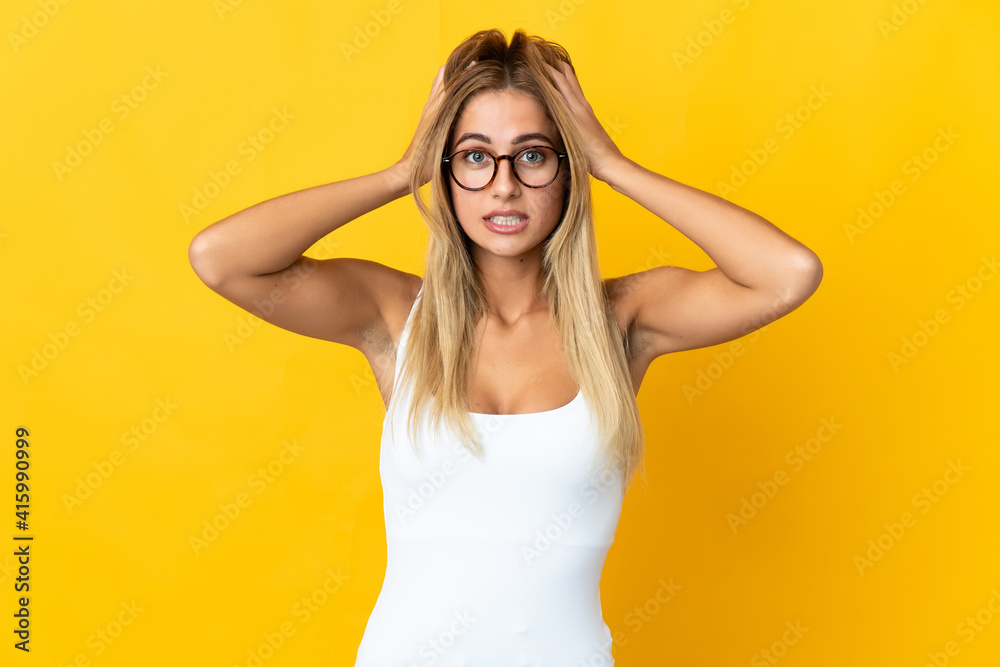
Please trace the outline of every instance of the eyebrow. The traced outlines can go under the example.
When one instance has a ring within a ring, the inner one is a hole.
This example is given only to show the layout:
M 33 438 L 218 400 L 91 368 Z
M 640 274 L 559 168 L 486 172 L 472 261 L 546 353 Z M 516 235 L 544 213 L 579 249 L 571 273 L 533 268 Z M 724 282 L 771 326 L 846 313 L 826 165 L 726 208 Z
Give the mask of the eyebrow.
M 528 133 L 517 136 L 511 144 L 517 144 L 524 143 L 528 141 L 532 141 L 543 140 L 554 146 L 556 144 L 544 134 L 540 133 Z M 467 132 L 460 137 L 454 145 L 456 146 L 469 139 L 474 139 L 487 144 L 492 144 L 490 138 L 480 133 Z

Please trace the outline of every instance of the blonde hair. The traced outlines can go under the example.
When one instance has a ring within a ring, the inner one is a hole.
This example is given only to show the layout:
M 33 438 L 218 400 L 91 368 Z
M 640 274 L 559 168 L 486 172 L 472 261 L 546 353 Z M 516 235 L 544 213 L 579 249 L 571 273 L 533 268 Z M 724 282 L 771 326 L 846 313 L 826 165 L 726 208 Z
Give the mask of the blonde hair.
M 442 102 L 423 135 L 418 137 L 410 174 L 410 186 L 416 205 L 430 232 L 422 295 L 410 326 L 401 373 L 390 398 L 390 410 L 395 406 L 399 388 L 413 383 L 408 425 L 415 448 L 414 419 L 431 402 L 434 427 L 444 420 L 480 461 L 484 450 L 468 411 L 467 388 L 477 323 L 487 312 L 485 293 L 464 234 L 453 212 L 447 174 L 440 165 L 455 125 L 467 102 L 483 91 L 515 91 L 535 97 L 559 131 L 569 160 L 551 186 L 565 188 L 562 220 L 544 243 L 542 292 L 548 299 L 550 315 L 561 339 L 570 372 L 590 406 L 595 410 L 602 444 L 594 459 L 600 455 L 608 469 L 617 467 L 624 491 L 643 464 L 644 437 L 624 342 L 601 281 L 594 228 L 587 157 L 575 118 L 544 64 L 559 68 L 561 61 L 573 65 L 564 47 L 517 29 L 508 45 L 502 30 L 481 30 L 465 40 L 450 54 L 444 69 Z M 420 195 L 420 174 L 432 173 L 429 207 Z

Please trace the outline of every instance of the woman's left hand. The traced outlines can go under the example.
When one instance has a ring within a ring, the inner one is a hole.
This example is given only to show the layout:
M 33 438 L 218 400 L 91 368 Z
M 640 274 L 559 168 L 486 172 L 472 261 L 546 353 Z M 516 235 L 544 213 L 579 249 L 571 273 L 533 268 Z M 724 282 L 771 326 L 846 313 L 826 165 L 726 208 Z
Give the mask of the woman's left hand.
M 585 97 L 575 74 L 568 63 L 561 62 L 559 71 L 546 63 L 546 66 L 553 77 L 559 90 L 566 100 L 580 127 L 589 165 L 590 173 L 599 180 L 606 181 L 606 173 L 617 161 L 625 158 L 596 117 L 591 106 Z

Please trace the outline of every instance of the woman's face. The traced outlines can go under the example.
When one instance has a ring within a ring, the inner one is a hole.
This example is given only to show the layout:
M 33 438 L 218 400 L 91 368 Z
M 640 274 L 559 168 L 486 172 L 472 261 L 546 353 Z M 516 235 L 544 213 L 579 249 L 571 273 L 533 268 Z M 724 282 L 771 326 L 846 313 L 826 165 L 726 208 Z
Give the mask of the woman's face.
M 448 179 L 455 214 L 461 227 L 475 244 L 489 253 L 507 257 L 514 257 L 537 248 L 559 223 L 564 199 L 569 167 L 568 160 L 562 159 L 556 179 L 545 188 L 530 188 L 520 183 L 513 175 L 511 161 L 506 159 L 499 162 L 493 182 L 480 191 L 469 191 L 461 188 L 449 174 Z M 495 156 L 512 155 L 522 148 L 542 145 L 562 153 L 563 147 L 558 131 L 536 99 L 524 93 L 509 90 L 503 92 L 485 91 L 468 100 L 457 122 L 449 143 L 448 154 L 467 149 L 480 149 Z M 511 227 L 497 227 L 499 223 L 511 221 L 511 215 L 521 219 L 521 223 Z M 529 153 L 519 158 L 525 161 L 538 160 L 538 154 Z M 487 156 L 477 154 L 469 158 L 477 161 L 490 160 Z M 504 220 L 490 221 L 492 216 L 502 216 Z

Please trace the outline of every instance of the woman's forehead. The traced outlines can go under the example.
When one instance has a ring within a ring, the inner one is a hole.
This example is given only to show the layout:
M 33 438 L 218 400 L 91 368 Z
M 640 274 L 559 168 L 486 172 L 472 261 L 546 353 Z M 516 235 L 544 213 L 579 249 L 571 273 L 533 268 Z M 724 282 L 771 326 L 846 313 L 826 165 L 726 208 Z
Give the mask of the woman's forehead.
M 476 95 L 467 102 L 456 122 L 454 131 L 450 139 L 454 144 L 466 138 L 496 146 L 523 143 L 545 137 L 551 143 L 559 143 L 558 131 L 540 103 L 530 95 L 514 91 L 485 91 Z

